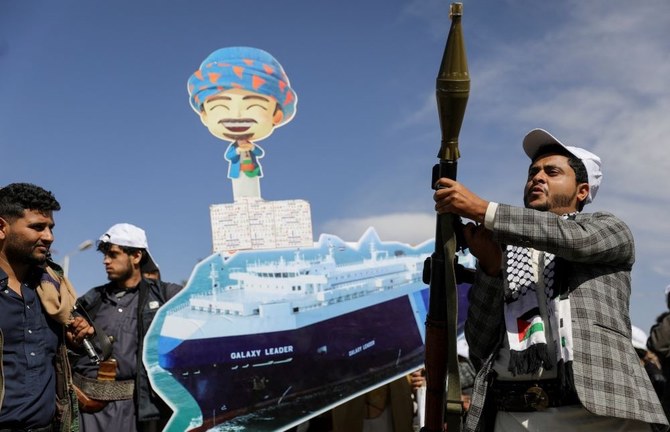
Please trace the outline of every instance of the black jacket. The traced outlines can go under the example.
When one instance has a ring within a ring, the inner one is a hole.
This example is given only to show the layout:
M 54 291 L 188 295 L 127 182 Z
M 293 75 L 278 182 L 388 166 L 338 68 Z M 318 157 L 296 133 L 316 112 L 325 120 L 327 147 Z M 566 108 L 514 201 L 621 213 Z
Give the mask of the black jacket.
M 179 285 L 146 279 L 142 279 L 138 287 L 139 293 L 138 304 L 137 335 L 139 344 L 138 349 L 134 399 L 136 408 L 137 419 L 141 422 L 155 420 L 168 420 L 172 412 L 150 386 L 147 372 L 142 361 L 144 338 L 159 308 L 149 308 L 150 302 L 158 302 L 160 308 L 183 287 Z M 94 288 L 78 299 L 80 304 L 86 311 L 94 322 L 102 302 L 101 293 L 108 289 L 112 289 L 115 285 L 111 282 Z
M 657 355 L 661 363 L 662 370 L 665 377 L 665 384 L 661 400 L 666 416 L 670 419 L 670 312 L 665 312 L 658 317 L 656 322 L 651 328 L 649 338 L 647 342 L 648 349 Z

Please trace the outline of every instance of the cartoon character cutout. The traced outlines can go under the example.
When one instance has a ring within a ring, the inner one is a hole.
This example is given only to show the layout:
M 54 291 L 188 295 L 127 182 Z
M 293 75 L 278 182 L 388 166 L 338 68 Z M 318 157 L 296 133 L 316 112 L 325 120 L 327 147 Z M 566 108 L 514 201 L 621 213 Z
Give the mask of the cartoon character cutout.
M 264 155 L 264 150 L 256 143 L 271 135 L 274 129 L 289 122 L 295 115 L 297 100 L 297 95 L 291 87 L 287 76 L 279 62 L 270 54 L 260 49 L 248 47 L 230 47 L 217 50 L 208 56 L 188 81 L 188 88 L 191 106 L 200 117 L 202 122 L 215 137 L 230 142 L 224 157 L 229 163 L 228 175 L 233 185 L 233 195 L 235 202 L 242 198 L 260 198 L 260 178 L 264 176 L 260 160 Z

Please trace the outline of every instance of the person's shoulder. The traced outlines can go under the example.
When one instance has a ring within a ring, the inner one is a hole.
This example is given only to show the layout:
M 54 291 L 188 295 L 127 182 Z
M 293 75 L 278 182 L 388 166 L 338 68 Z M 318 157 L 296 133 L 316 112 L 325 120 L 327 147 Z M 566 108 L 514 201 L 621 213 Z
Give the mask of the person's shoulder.
M 149 285 L 154 287 L 153 290 L 160 290 L 160 296 L 166 301 L 170 299 L 180 291 L 184 287 L 175 283 L 152 279 L 146 279 L 145 277 L 144 281 Z
M 577 219 L 581 218 L 604 219 L 608 219 L 617 220 L 623 222 L 623 220 L 611 212 L 607 211 L 599 211 L 592 212 L 584 212 L 578 213 L 576 217 Z
M 666 311 L 658 316 L 656 319 L 656 323 L 659 324 L 665 321 L 670 317 L 670 311 Z
M 583 221 L 587 220 L 596 221 L 600 223 L 605 223 L 605 224 L 618 226 L 622 229 L 630 231 L 629 227 L 624 220 L 612 213 L 607 211 L 598 211 L 590 213 L 581 213 L 577 214 L 576 219 L 578 221 Z
M 89 289 L 88 291 L 78 298 L 77 302 L 85 309 L 90 313 L 97 305 L 101 303 L 102 299 L 102 294 L 107 287 L 110 286 L 111 282 L 104 285 L 102 285 Z
M 100 295 L 107 287 L 111 285 L 111 282 L 106 284 L 97 286 L 92 288 L 87 291 L 80 297 L 81 299 L 88 298 L 89 298 Z
M 182 285 L 171 282 L 160 281 L 165 291 L 167 299 L 171 299 L 173 297 L 183 289 Z

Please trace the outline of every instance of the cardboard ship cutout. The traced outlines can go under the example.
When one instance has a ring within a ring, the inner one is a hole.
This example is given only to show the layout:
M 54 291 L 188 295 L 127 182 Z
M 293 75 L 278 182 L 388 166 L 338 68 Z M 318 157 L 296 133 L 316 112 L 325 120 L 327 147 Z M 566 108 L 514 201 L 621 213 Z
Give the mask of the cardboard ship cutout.
M 334 236 L 323 234 L 313 248 L 237 252 L 228 258 L 215 253 L 198 264 L 183 292 L 160 310 L 149 332 L 145 360 L 154 386 L 176 412 L 170 430 L 281 430 L 302 422 L 355 396 L 420 368 L 423 362 L 428 287 L 422 281 L 423 262 L 434 246 L 432 240 L 415 247 L 396 242 L 381 242 L 373 228 L 369 229 L 356 244 L 349 244 Z M 461 285 L 460 310 L 465 310 L 468 285 Z M 463 264 L 471 267 L 470 257 L 463 257 Z
M 230 142 L 226 154 L 235 202 L 210 206 L 214 253 L 197 265 L 183 291 L 159 310 L 147 334 L 143 358 L 153 387 L 175 412 L 165 430 L 265 431 L 285 430 L 357 396 L 421 368 L 424 360 L 425 324 L 429 288 L 423 281 L 423 262 L 434 248 L 432 239 L 416 246 L 390 241 L 381 241 L 373 228 L 368 229 L 356 243 L 348 243 L 335 236 L 323 234 L 313 242 L 310 206 L 305 200 L 267 201 L 260 198 L 261 158 L 265 153 L 256 143 L 293 118 L 297 98 L 281 66 L 270 54 L 253 48 L 239 47 L 218 50 L 211 54 L 189 80 L 190 104 L 213 135 Z M 460 324 L 464 321 L 469 284 L 460 287 Z M 460 258 L 465 267 L 473 267 L 471 255 Z

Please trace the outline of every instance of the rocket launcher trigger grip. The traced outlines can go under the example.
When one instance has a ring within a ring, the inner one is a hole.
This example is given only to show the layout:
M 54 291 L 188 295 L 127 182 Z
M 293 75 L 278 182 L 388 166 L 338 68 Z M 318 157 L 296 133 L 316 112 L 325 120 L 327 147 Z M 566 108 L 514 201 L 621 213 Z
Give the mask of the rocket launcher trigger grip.
M 435 190 L 441 188 L 436 184 L 440 178 L 445 177 L 455 180 L 457 172 L 457 161 L 440 161 L 440 163 L 434 165 L 432 171 L 431 188 Z M 453 220 L 453 226 L 457 244 L 456 249 L 458 251 L 464 251 L 468 248 L 463 232 L 463 223 L 461 217 L 454 215 Z

